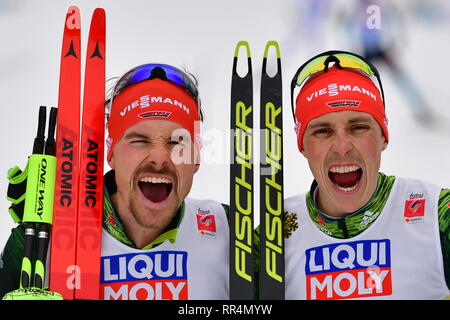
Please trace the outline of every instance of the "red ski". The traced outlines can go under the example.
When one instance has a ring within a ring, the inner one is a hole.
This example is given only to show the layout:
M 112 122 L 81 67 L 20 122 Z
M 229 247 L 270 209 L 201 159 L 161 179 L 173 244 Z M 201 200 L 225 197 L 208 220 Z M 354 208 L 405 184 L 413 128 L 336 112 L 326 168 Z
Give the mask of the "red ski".
M 79 166 L 79 138 L 80 116 L 81 50 L 81 25 L 79 9 L 72 5 L 67 12 L 64 29 L 61 59 L 56 142 L 56 153 L 57 161 L 54 210 L 50 256 L 50 263 L 49 290 L 61 293 L 65 299 L 74 299 L 74 289 L 77 284 L 75 276 L 76 268 L 76 237 L 78 198 Z
M 72 5 L 67 12 L 64 33 L 61 60 L 57 131 L 57 163 L 54 218 L 50 263 L 50 290 L 61 293 L 65 299 L 99 299 L 101 240 L 103 189 L 104 127 L 105 61 L 105 11 L 99 8 L 94 11 L 89 34 L 86 60 L 84 98 L 83 99 L 83 115 L 80 134 L 80 123 L 81 105 L 80 100 L 81 75 L 80 52 L 81 25 L 79 9 Z
M 88 41 L 86 61 L 84 89 L 82 127 L 81 136 L 80 173 L 77 240 L 77 253 L 76 262 L 81 275 L 79 285 L 75 291 L 75 299 L 99 299 L 100 291 L 100 266 L 103 198 L 104 131 L 105 125 L 104 105 L 105 97 L 105 35 L 106 27 L 105 10 L 98 8 L 94 11 L 91 23 Z

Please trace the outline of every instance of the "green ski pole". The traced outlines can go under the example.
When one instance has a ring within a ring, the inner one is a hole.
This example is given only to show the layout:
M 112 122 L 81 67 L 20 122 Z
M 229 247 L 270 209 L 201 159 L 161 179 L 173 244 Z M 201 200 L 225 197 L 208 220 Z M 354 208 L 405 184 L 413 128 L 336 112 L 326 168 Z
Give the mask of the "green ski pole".
M 40 231 L 44 228 L 41 238 L 46 238 L 42 235 L 50 228 L 44 224 L 50 225 L 52 221 L 54 190 L 56 159 L 53 155 L 44 155 L 45 147 L 46 107 L 40 106 L 37 135 L 34 141 L 33 150 L 33 154 L 29 157 L 27 167 L 28 172 L 23 221 L 25 224 L 25 239 L 20 281 L 20 288 L 26 288 L 32 286 L 32 281 L 31 277 L 33 269 L 32 265 L 33 249 L 35 240 L 36 226 L 38 224 Z M 34 285 L 43 286 L 45 258 L 41 257 L 46 255 L 45 245 L 39 254 L 41 263 L 37 262 L 35 270 L 39 273 L 38 280 Z M 52 149 L 50 140 L 48 150 Z M 49 128 L 50 133 L 53 129 Z
M 49 243 L 53 211 L 53 205 L 42 213 L 47 216 L 42 220 L 46 222 L 39 223 L 38 242 L 38 248 L 35 266 L 35 271 L 34 286 L 38 288 L 44 288 L 45 270 L 46 260 Z M 56 124 L 57 108 L 52 107 L 50 111 L 49 123 L 47 139 L 45 145 L 44 154 L 46 155 L 55 156 L 55 134 Z M 53 168 L 47 168 L 49 171 L 48 181 L 45 182 L 51 184 L 51 189 L 47 196 L 50 197 L 53 203 L 54 194 L 50 192 L 54 189 L 54 183 L 56 166 L 56 162 Z
M 24 251 L 23 255 L 21 272 L 20 283 L 20 288 L 25 288 L 31 285 L 32 264 L 31 262 L 32 258 L 33 246 L 35 234 L 35 223 L 30 220 L 30 212 L 26 210 L 27 208 L 27 198 L 25 201 L 25 207 L 23 220 L 25 224 L 25 228 Z M 37 135 L 34 141 L 33 150 L 33 154 L 43 153 L 45 141 L 44 130 L 45 132 L 46 118 L 46 107 L 40 106 L 39 113 Z M 27 183 L 27 192 L 29 189 L 29 180 Z M 30 183 L 30 190 L 32 187 Z M 30 206 L 28 203 L 28 209 Z M 30 162 L 27 164 L 30 165 Z M 28 198 L 28 202 L 30 201 Z

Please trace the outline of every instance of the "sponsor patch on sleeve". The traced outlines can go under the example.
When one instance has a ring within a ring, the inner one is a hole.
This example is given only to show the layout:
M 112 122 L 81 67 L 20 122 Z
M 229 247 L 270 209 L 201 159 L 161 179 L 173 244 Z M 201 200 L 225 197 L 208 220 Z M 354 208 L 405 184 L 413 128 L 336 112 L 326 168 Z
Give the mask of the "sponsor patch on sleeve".
M 207 210 L 198 209 L 196 216 L 198 230 L 200 235 L 215 238 L 216 236 L 216 226 L 215 215 L 211 213 Z
M 417 193 L 409 193 L 406 198 L 404 212 L 404 222 L 409 223 L 416 223 L 424 221 L 425 210 L 426 194 L 422 192 Z

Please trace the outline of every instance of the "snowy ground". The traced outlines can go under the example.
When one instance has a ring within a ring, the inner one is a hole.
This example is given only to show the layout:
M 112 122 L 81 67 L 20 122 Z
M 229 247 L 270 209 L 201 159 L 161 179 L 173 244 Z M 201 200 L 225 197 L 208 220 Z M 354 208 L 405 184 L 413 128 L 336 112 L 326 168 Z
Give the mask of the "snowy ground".
M 94 7 L 104 7 L 107 13 L 107 78 L 118 76 L 132 67 L 149 62 L 163 62 L 187 68 L 199 78 L 201 96 L 206 116 L 204 127 L 204 154 L 202 166 L 196 177 L 191 193 L 192 197 L 215 199 L 227 203 L 229 195 L 228 178 L 228 138 L 230 93 L 232 61 L 236 43 L 240 40 L 249 40 L 253 56 L 254 88 L 259 88 L 259 78 L 264 46 L 268 40 L 277 40 L 280 44 L 283 68 L 285 117 L 285 197 L 305 191 L 310 186 L 311 178 L 306 162 L 297 151 L 289 102 L 289 82 L 297 67 L 313 54 L 333 48 L 352 50 L 358 46 L 338 31 L 336 8 L 349 12 L 349 2 L 324 1 L 330 6 L 326 16 L 316 21 L 315 32 L 304 32 L 308 16 L 304 0 L 300 6 L 295 0 L 274 1 L 268 0 L 239 0 L 215 1 L 203 0 L 181 1 L 131 0 L 126 2 L 111 0 L 58 1 L 54 0 L 26 0 L 14 1 L 0 0 L 0 96 L 2 100 L 0 111 L 0 133 L 1 139 L 0 176 L 3 180 L 0 188 L 0 235 L 0 248 L 5 243 L 13 224 L 7 212 L 8 204 L 5 198 L 7 185 L 6 172 L 16 164 L 23 167 L 32 147 L 39 105 L 56 106 L 57 102 L 60 45 L 66 8 L 74 3 L 81 8 L 84 46 L 86 42 L 89 21 Z M 440 127 L 426 128 L 418 124 L 411 115 L 408 103 L 384 67 L 380 67 L 386 93 L 390 132 L 390 144 L 384 154 L 381 170 L 386 173 L 418 178 L 450 187 L 450 129 L 448 112 L 450 97 L 448 86 L 450 43 L 450 22 L 446 0 L 425 2 L 447 6 L 436 11 L 421 11 L 439 18 L 438 22 L 429 25 L 427 16 L 418 17 L 413 14 L 419 1 L 397 1 L 405 22 L 399 33 L 397 56 L 436 113 L 442 115 Z M 259 95 L 255 89 L 254 103 L 258 107 Z M 384 10 L 381 14 L 382 28 L 389 28 L 383 23 Z

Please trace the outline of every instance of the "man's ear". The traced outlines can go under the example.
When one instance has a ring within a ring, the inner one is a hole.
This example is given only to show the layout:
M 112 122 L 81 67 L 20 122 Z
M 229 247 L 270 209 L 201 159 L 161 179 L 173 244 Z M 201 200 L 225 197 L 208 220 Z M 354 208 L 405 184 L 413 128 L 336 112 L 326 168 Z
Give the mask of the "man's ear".
M 195 166 L 194 173 L 195 173 L 199 170 L 201 158 L 201 153 L 202 145 L 200 135 L 198 134 L 194 142 L 194 160 Z
M 384 151 L 387 147 L 388 144 L 384 138 L 384 141 L 382 147 L 382 151 Z
M 300 153 L 307 159 L 308 158 L 307 153 L 307 152 L 304 147 L 304 145 L 302 145 L 302 150 L 300 150 Z
M 382 151 L 384 151 L 387 147 L 388 144 L 384 135 L 384 133 L 382 137 L 383 137 Z
M 108 159 L 108 165 L 109 165 L 111 169 L 115 170 L 114 165 L 114 158 L 112 155 L 109 161 Z

